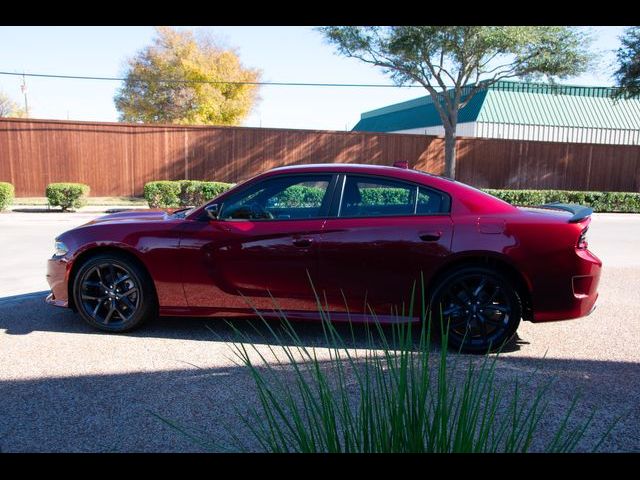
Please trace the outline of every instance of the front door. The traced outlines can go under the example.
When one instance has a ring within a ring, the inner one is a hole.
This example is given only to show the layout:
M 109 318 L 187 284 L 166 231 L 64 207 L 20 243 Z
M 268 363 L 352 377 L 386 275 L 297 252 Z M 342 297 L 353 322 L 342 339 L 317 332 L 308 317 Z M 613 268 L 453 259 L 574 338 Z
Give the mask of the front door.
M 318 278 L 318 243 L 330 200 L 329 185 L 333 186 L 334 176 L 329 174 L 273 176 L 254 184 L 224 199 L 218 219 L 193 223 L 185 232 L 181 245 L 188 263 L 185 278 L 185 291 L 190 308 L 204 308 L 208 312 L 251 313 L 252 309 L 279 309 L 299 311 L 317 310 L 310 279 Z

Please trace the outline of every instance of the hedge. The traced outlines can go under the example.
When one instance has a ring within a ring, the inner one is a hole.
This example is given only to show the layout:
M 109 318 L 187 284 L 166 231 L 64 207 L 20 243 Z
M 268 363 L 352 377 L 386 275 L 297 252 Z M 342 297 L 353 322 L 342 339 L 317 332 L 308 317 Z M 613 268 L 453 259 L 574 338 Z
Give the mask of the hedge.
M 233 186 L 234 184 L 219 182 L 211 182 L 188 180 L 181 180 L 179 181 L 155 181 L 146 183 L 144 187 L 144 196 L 151 208 L 169 208 L 193 206 L 198 206 L 216 197 Z
M 482 189 L 487 193 L 517 206 L 534 206 L 552 202 L 572 203 L 589 206 L 596 212 L 640 213 L 640 192 L 595 192 L 556 190 L 526 190 Z M 234 185 L 226 183 L 183 180 L 181 181 L 157 181 L 147 183 L 144 188 L 144 195 L 151 208 L 169 208 L 200 205 L 214 198 Z M 303 207 L 320 203 L 325 189 L 294 185 L 275 198 L 274 206 L 283 205 L 290 207 Z M 408 191 L 400 188 L 368 188 L 362 190 L 362 204 L 367 205 L 392 204 L 403 204 L 407 202 Z
M 87 197 L 90 191 L 90 187 L 88 185 L 77 183 L 52 183 L 47 185 L 45 194 L 50 206 L 58 206 L 62 207 L 62 211 L 66 211 L 70 208 L 79 208 L 87 204 Z
M 550 190 L 510 190 L 482 189 L 487 193 L 514 205 L 521 206 L 536 206 L 552 202 L 571 203 L 589 206 L 596 212 L 640 213 L 640 192 L 606 192 L 584 191 Z
M 4 210 L 8 206 L 13 202 L 15 192 L 14 187 L 11 183 L 4 182 L 0 182 L 0 211 Z

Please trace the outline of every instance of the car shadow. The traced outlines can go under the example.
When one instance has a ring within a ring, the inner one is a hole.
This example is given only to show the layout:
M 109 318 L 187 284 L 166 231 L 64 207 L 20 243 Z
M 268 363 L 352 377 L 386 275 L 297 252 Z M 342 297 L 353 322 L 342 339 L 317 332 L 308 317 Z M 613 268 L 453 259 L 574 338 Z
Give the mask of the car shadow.
M 102 332 L 89 325 L 75 311 L 46 304 L 44 300 L 50 291 L 40 291 L 0 298 L 0 327 L 9 335 L 24 335 L 40 331 L 65 333 L 115 335 L 142 338 L 159 338 L 219 342 L 248 341 L 258 344 L 276 344 L 283 343 L 292 346 L 298 341 L 306 347 L 329 347 L 326 330 L 321 322 L 305 321 L 290 322 L 298 338 L 295 342 L 287 334 L 287 322 L 280 318 L 262 319 L 258 315 L 252 316 L 228 318 L 178 317 L 160 317 L 130 332 L 118 333 Z M 391 343 L 394 336 L 394 327 L 390 325 L 379 325 L 382 336 L 375 325 L 335 323 L 334 328 L 346 346 L 353 348 L 380 347 L 385 341 Z M 516 336 L 500 350 L 504 353 L 519 351 L 520 346 L 528 343 Z M 434 328 L 431 343 L 433 348 L 438 350 L 442 341 Z M 412 326 L 414 342 L 417 349 L 421 331 L 420 326 Z
M 199 427 L 211 438 L 229 440 L 229 432 L 241 431 L 242 425 L 236 414 L 251 407 L 259 407 L 252 376 L 246 367 L 232 365 L 216 367 L 200 353 L 197 360 L 186 357 L 180 369 L 163 370 L 163 365 L 130 362 L 145 371 L 91 373 L 57 376 L 39 373 L 37 377 L 27 376 L 23 379 L 12 375 L 0 380 L 4 412 L 0 417 L 0 450 L 6 451 L 205 451 L 169 423 Z M 514 378 L 524 387 L 532 377 L 536 382 L 555 381 L 547 396 L 552 403 L 543 420 L 543 429 L 558 424 L 577 393 L 582 391 L 581 404 L 576 413 L 578 419 L 588 418 L 593 407 L 599 409 L 594 421 L 595 432 L 604 432 L 618 416 L 622 418 L 613 435 L 603 446 L 604 451 L 640 450 L 640 407 L 633 392 L 640 391 L 639 365 L 633 362 L 582 360 L 505 355 L 496 357 L 495 370 L 498 383 L 512 389 Z M 281 323 L 276 320 L 265 323 L 255 318 L 235 319 L 227 323 L 223 320 L 166 317 L 158 319 L 137 331 L 119 335 L 126 338 L 153 338 L 215 342 L 237 342 L 241 336 L 255 344 L 277 345 L 270 333 L 270 328 L 277 329 Z M 41 332 L 52 332 L 94 335 L 112 335 L 95 330 L 70 310 L 53 307 L 44 303 L 47 290 L 0 298 L 0 339 L 9 343 L 9 337 Z M 296 322 L 295 329 L 303 346 L 327 346 L 322 325 Z M 349 325 L 336 325 L 337 330 L 350 346 L 367 346 L 366 327 L 356 326 L 352 337 Z M 452 359 L 463 371 L 468 362 L 482 362 L 483 357 L 453 354 Z M 104 360 L 108 365 L 113 351 L 105 348 Z M 528 343 L 519 336 L 514 342 L 519 347 Z M 439 352 L 438 341 L 434 339 L 432 352 Z M 191 368 L 184 368 L 184 363 L 194 362 Z M 588 441 L 599 439 L 595 433 Z

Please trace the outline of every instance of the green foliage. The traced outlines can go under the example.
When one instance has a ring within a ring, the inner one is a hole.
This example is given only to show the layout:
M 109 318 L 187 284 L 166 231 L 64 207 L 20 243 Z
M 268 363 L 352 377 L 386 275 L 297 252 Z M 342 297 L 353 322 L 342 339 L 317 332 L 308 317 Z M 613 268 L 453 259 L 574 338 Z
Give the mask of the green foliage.
M 47 185 L 45 195 L 47 198 L 50 206 L 60 206 L 63 212 L 71 208 L 80 208 L 87 204 L 87 197 L 90 191 L 90 187 L 88 185 L 76 183 L 52 183 Z
M 393 205 L 402 204 L 406 205 L 409 201 L 409 190 L 402 188 L 392 188 L 390 187 L 386 188 L 365 188 L 361 189 L 362 201 L 362 205 Z
M 487 193 L 514 205 L 523 206 L 536 206 L 551 202 L 574 203 L 591 207 L 596 212 L 640 213 L 640 193 L 634 192 L 604 192 L 582 191 L 544 190 L 510 190 L 482 189 Z
M 372 324 L 336 326 L 316 295 L 318 309 L 322 322 L 322 335 L 319 342 L 302 339 L 283 313 L 280 327 L 273 326 L 254 308 L 268 334 L 262 334 L 255 325 L 249 335 L 230 323 L 238 339 L 231 347 L 240 365 L 244 365 L 254 381 L 260 408 L 238 408 L 237 412 L 253 438 L 265 452 L 342 453 L 433 453 L 527 452 L 532 450 L 548 452 L 572 452 L 583 439 L 595 415 L 576 419 L 577 394 L 556 427 L 544 427 L 546 441 L 537 438 L 542 420 L 548 416 L 550 402 L 548 393 L 554 379 L 542 380 L 537 369 L 507 385 L 496 376 L 499 356 L 465 357 L 458 355 L 451 359 L 447 349 L 447 329 L 440 321 L 441 341 L 439 351 L 433 347 L 431 340 L 431 322 L 423 309 L 419 326 L 399 322 L 384 328 L 374 316 Z M 247 450 L 233 430 L 234 446 L 226 447 L 193 428 L 189 429 L 155 415 L 205 448 L 222 448 L 226 450 Z M 597 450 L 616 424 L 615 421 L 598 442 L 592 445 L 593 451 Z M 282 311 L 274 299 L 274 311 Z M 422 305 L 426 296 L 422 287 Z M 339 330 L 348 331 L 346 338 Z M 412 306 L 407 313 L 413 315 Z
M 4 93 L 0 92 L 0 117 L 5 117 L 26 118 L 26 111 Z
M 640 26 L 633 26 L 626 29 L 621 39 L 621 46 L 617 52 L 617 59 L 620 66 L 614 75 L 618 89 L 615 94 L 616 97 L 629 98 L 640 96 Z
M 160 181 L 148 182 L 144 187 L 144 196 L 151 208 L 169 208 L 193 206 L 198 206 L 216 197 L 233 186 L 233 184 L 218 182 L 213 182 L 186 180 L 179 181 Z
M 573 203 L 591 207 L 596 212 L 640 213 L 640 192 L 600 192 L 582 191 L 482 189 L 487 193 L 514 205 L 523 206 L 534 206 L 552 202 Z M 218 196 L 235 184 L 187 180 L 179 181 L 157 181 L 147 183 L 144 188 L 144 196 L 151 208 L 170 208 L 200 205 Z M 275 198 L 273 207 L 284 205 L 289 208 L 301 208 L 307 206 L 316 206 L 321 203 L 324 192 L 322 188 L 300 185 L 295 185 L 288 188 Z M 362 188 L 362 205 L 391 205 L 406 204 L 408 193 L 407 189 L 387 188 Z
M 12 204 L 14 197 L 15 192 L 14 187 L 11 183 L 4 182 L 0 182 L 0 211 L 4 210 L 8 206 Z
M 4 93 L 0 92 L 0 117 L 11 117 L 22 118 L 26 117 L 26 111 L 22 108 L 15 102 Z
M 260 71 L 244 68 L 235 52 L 218 47 L 211 39 L 203 35 L 197 36 L 188 31 L 177 31 L 167 27 L 159 27 L 153 44 L 142 50 L 129 60 L 125 82 L 116 94 L 114 99 L 121 121 L 156 123 L 238 125 L 246 118 L 257 99 L 257 85 L 228 83 L 215 83 L 224 81 L 237 82 L 259 82 Z M 173 78 L 179 82 L 160 81 Z
M 452 80 L 461 80 L 460 86 L 475 82 L 481 77 L 489 83 L 508 77 L 530 78 L 536 76 L 545 76 L 549 78 L 564 78 L 582 73 L 589 65 L 592 56 L 588 50 L 590 39 L 588 34 L 575 27 L 552 26 L 368 26 L 330 26 L 320 28 L 328 40 L 335 45 L 340 53 L 385 68 L 398 83 L 417 82 L 426 86 L 440 86 L 440 82 L 450 84 Z M 439 98 L 443 106 L 446 99 Z
M 194 181 L 188 180 L 179 181 L 180 187 L 179 202 L 180 206 L 198 206 L 218 196 L 233 186 L 233 184 L 218 182 Z
M 366 346 L 354 353 L 347 345 L 357 342 L 343 339 L 335 326 L 324 317 L 324 347 L 330 351 L 322 361 L 315 348 L 307 348 L 287 321 L 282 335 L 272 331 L 270 353 L 279 358 L 275 362 L 237 329 L 242 340 L 234 345 L 236 357 L 246 366 L 253 378 L 260 402 L 260 411 L 253 410 L 243 416 L 244 423 L 264 450 L 271 453 L 440 453 L 527 452 L 532 448 L 541 419 L 545 417 L 550 403 L 546 395 L 552 382 L 534 386 L 534 376 L 530 376 L 524 385 L 514 382 L 509 396 L 496 379 L 497 357 L 465 362 L 449 358 L 444 334 L 439 352 L 432 352 L 430 329 L 423 327 L 418 335 L 412 335 L 411 327 L 404 324 L 393 326 L 390 336 L 379 325 L 366 332 Z M 549 441 L 536 447 L 545 452 L 569 452 L 575 449 L 591 422 L 593 415 L 572 428 L 564 421 Z M 575 402 L 566 413 L 565 420 L 573 420 Z
M 288 208 L 300 208 L 316 206 L 320 205 L 326 190 L 321 188 L 302 185 L 292 185 L 273 198 L 273 207 L 285 206 Z
M 143 190 L 145 198 L 151 208 L 170 208 L 179 206 L 180 202 L 180 186 L 179 182 L 173 181 L 155 181 L 146 183 Z

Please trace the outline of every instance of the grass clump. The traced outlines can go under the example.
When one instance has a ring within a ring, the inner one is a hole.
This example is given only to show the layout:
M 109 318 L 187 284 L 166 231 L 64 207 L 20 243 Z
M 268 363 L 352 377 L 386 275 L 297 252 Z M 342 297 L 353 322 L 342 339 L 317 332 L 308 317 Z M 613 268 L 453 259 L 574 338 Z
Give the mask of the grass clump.
M 433 347 L 431 322 L 423 310 L 420 324 L 400 323 L 383 327 L 373 315 L 373 324 L 337 326 L 319 302 L 318 306 L 322 319 L 322 339 L 318 348 L 301 338 L 282 312 L 279 327 L 269 322 L 257 311 L 269 336 L 257 344 L 254 338 L 230 324 L 236 335 L 232 348 L 237 363 L 246 368 L 252 377 L 258 404 L 246 410 L 236 407 L 240 419 L 250 433 L 251 441 L 266 452 L 337 453 L 433 453 L 526 452 L 530 451 L 573 452 L 590 425 L 595 412 L 585 419 L 574 419 L 578 396 L 574 398 L 559 424 L 544 427 L 544 438 L 537 437 L 548 413 L 550 381 L 534 383 L 535 372 L 523 381 L 519 379 L 508 385 L 496 377 L 499 355 L 471 356 L 451 355 L 447 348 L 447 326 L 440 320 L 440 349 Z M 207 448 L 222 448 L 204 437 L 188 433 L 189 437 Z M 225 450 L 247 450 L 245 443 L 239 440 L 235 430 L 230 433 L 237 441 Z M 608 434 L 608 431 L 593 449 L 597 450 Z M 185 434 L 186 429 L 167 422 Z

